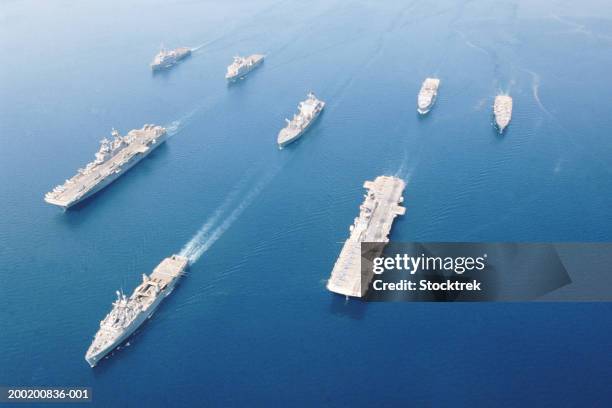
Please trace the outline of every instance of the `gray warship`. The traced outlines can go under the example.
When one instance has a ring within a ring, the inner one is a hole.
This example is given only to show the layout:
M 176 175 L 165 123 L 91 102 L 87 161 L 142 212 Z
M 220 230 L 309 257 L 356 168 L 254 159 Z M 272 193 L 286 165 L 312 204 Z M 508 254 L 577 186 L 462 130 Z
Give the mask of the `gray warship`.
M 425 115 L 430 111 L 434 104 L 436 99 L 438 90 L 440 83 L 440 79 L 434 78 L 426 78 L 421 87 L 417 100 L 417 110 L 421 115 Z
M 361 259 L 361 242 L 389 242 L 388 236 L 391 230 L 393 222 L 396 216 L 405 214 L 405 208 L 399 205 L 403 200 L 402 194 L 406 183 L 400 178 L 388 176 L 379 176 L 373 181 L 365 181 L 364 186 L 367 190 L 364 201 L 360 207 L 360 213 L 350 228 L 350 236 L 345 242 L 327 284 L 327 289 L 333 292 L 350 297 L 362 297 L 366 294 L 372 275 L 362 280 Z
M 510 122 L 512 114 L 513 104 L 512 98 L 507 95 L 498 95 L 495 99 L 494 104 L 493 111 L 494 109 L 495 123 L 501 135 Z
M 143 282 L 135 288 L 133 294 L 129 297 L 117 290 L 117 298 L 110 312 L 100 323 L 99 329 L 85 355 L 85 359 L 92 368 L 106 355 L 125 340 L 152 315 L 163 299 L 172 292 L 177 282 L 188 266 L 188 259 L 177 255 L 173 255 L 163 260 L 153 271 L 149 276 L 143 273 Z
M 78 170 L 77 174 L 52 190 L 45 195 L 44 200 L 48 203 L 66 209 L 78 203 L 99 191 L 111 183 L 140 161 L 166 140 L 167 133 L 164 127 L 147 124 L 141 129 L 131 130 L 127 135 L 122 136 L 114 129 L 112 133 L 113 140 L 103 139 L 99 150 L 95 155 L 95 160 Z
M 265 56 L 260 54 L 255 54 L 245 57 L 235 56 L 232 64 L 228 66 L 227 71 L 225 78 L 229 81 L 236 81 L 237 79 L 241 79 L 254 69 L 260 65 L 264 60 Z
M 154 59 L 150 65 L 153 71 L 157 71 L 167 69 L 171 67 L 181 60 L 191 55 L 192 50 L 187 47 L 180 47 L 173 50 L 167 50 L 162 46 L 161 50 L 154 58 Z
M 301 137 L 320 114 L 325 106 L 325 102 L 318 99 L 316 97 L 311 91 L 307 96 L 306 100 L 299 103 L 298 108 L 298 113 L 294 115 L 291 120 L 285 119 L 288 125 L 280 131 L 277 138 L 277 142 L 280 148 L 281 148 L 293 142 Z

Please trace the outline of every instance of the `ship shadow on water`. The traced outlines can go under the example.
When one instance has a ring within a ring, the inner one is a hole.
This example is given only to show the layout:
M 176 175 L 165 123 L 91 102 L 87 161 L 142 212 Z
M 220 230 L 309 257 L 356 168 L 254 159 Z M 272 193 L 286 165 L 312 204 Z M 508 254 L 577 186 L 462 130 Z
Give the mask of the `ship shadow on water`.
M 237 79 L 238 80 L 227 80 L 226 78 L 226 85 L 228 90 L 237 90 L 244 86 L 245 82 L 246 83 L 248 79 L 245 75 L 245 77 Z M 252 72 L 247 76 L 251 76 Z
M 500 132 L 499 129 L 495 123 L 494 117 L 491 123 L 491 130 L 496 141 L 500 142 L 505 140 L 510 129 L 510 125 L 509 125 L 505 128 L 503 132 Z
M 367 303 L 362 300 L 354 298 L 348 298 L 342 295 L 332 294 L 329 305 L 329 309 L 332 314 L 347 317 L 356 320 L 362 320 L 365 316 L 367 308 Z
M 434 120 L 430 118 L 430 117 L 435 114 L 434 110 L 435 110 L 438 103 L 435 103 L 426 114 L 421 114 L 416 108 L 415 110 L 415 114 L 417 118 L 417 120 L 424 122 Z
M 429 118 L 430 114 L 431 113 L 424 114 L 420 114 L 417 110 L 415 114 L 416 116 L 418 121 L 423 122 L 430 120 Z

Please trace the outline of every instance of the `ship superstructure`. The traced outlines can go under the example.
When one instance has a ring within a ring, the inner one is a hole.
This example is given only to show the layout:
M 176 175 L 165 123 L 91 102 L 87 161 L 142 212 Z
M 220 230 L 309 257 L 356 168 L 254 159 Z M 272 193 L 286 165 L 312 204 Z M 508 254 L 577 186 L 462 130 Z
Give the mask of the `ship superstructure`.
M 92 368 L 106 355 L 130 336 L 146 319 L 150 318 L 163 299 L 171 293 L 180 277 L 182 276 L 188 265 L 188 259 L 177 255 L 173 255 L 164 259 L 153 271 L 149 276 L 143 273 L 143 281 L 129 297 L 117 290 L 117 299 L 113 304 L 112 309 L 100 323 L 99 329 L 86 353 L 85 358 Z
M 46 202 L 66 209 L 94 194 L 111 183 L 149 154 L 166 140 L 167 133 L 164 127 L 147 124 L 141 129 L 131 130 L 127 135 L 122 136 L 114 129 L 111 140 L 105 138 L 101 141 L 101 145 L 95 156 L 95 160 L 89 163 L 85 167 L 78 170 L 77 174 L 46 194 L 44 198 Z
M 422 115 L 426 114 L 430 111 L 434 104 L 436 99 L 438 90 L 440 83 L 440 79 L 434 78 L 426 78 L 421 87 L 417 100 L 417 111 Z
M 496 96 L 493 109 L 494 109 L 495 122 L 500 134 L 503 132 L 510 122 L 512 114 L 513 105 L 513 101 L 511 97 L 507 95 L 500 95 Z
M 295 114 L 291 120 L 285 119 L 287 123 L 286 127 L 280 131 L 277 138 L 277 142 L 280 148 L 284 147 L 288 144 L 293 142 L 301 137 L 324 109 L 325 103 L 317 98 L 311 91 L 307 96 L 307 99 L 299 103 L 298 108 L 298 113 Z
M 245 57 L 235 56 L 233 62 L 228 66 L 227 71 L 225 78 L 229 81 L 234 81 L 238 79 L 242 78 L 246 75 L 251 71 L 260 65 L 264 60 L 265 56 L 260 54 L 256 54 Z
M 171 67 L 181 60 L 191 55 L 192 50 L 187 47 L 181 47 L 171 50 L 167 50 L 162 46 L 161 50 L 154 58 L 150 65 L 153 71 L 167 69 Z
M 373 181 L 365 181 L 364 186 L 367 190 L 364 201 L 360 207 L 360 212 L 350 229 L 350 236 L 345 242 L 327 284 L 328 290 L 342 295 L 356 297 L 363 297 L 373 276 L 362 277 L 361 259 L 362 261 L 361 242 L 380 242 L 387 243 L 394 219 L 398 216 L 405 214 L 405 208 L 399 205 L 403 200 L 403 192 L 406 183 L 400 178 L 388 176 L 379 176 Z

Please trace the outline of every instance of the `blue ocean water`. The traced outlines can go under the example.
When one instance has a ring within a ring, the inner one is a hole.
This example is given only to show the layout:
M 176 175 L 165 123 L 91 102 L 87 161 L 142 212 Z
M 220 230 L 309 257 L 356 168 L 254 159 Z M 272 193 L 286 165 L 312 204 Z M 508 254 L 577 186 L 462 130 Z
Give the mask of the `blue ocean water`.
M 384 173 L 406 178 L 405 215 L 394 224 L 394 241 L 611 241 L 612 153 L 610 102 L 612 98 L 612 8 L 606 1 L 454 1 L 421 2 L 311 1 L 151 1 L 94 3 L 64 0 L 55 2 L 11 1 L 0 4 L 0 225 L 0 386 L 92 386 L 95 407 L 295 405 L 358 406 L 387 405 L 466 406 L 607 406 L 612 401 L 612 308 L 608 303 L 544 304 L 365 304 L 331 295 L 324 286 L 362 198 L 362 182 Z M 176 291 L 130 341 L 92 371 L 83 355 L 119 288 L 129 291 L 163 258 L 190 245 L 200 255 Z M 174 135 L 165 145 L 96 197 L 65 213 L 42 202 L 43 194 L 92 159 L 99 142 L 113 127 L 124 133 L 145 123 L 165 124 Z M 280 152 L 275 145 L 276 132 L 310 89 L 328 103 L 325 113 L 302 140 Z M 198 48 L 191 58 L 167 73 L 152 76 L 148 64 L 162 42 L 168 47 L 187 46 Z M 241 83 L 228 87 L 222 77 L 234 54 L 267 53 L 266 63 Z M 442 79 L 438 102 L 428 117 L 419 118 L 414 101 L 422 80 L 432 74 Z M 492 128 L 491 103 L 499 91 L 514 97 L 514 119 L 503 137 Z

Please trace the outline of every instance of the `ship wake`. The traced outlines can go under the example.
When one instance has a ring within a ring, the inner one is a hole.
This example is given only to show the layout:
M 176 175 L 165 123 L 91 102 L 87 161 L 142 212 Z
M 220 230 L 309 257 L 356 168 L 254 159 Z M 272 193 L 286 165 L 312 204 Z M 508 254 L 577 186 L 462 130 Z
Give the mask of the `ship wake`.
M 197 262 L 200 257 L 213 246 L 213 245 L 238 219 L 241 215 L 253 202 L 279 171 L 280 167 L 262 173 L 248 175 L 231 191 L 221 204 L 184 247 L 180 251 L 179 255 L 186 257 L 190 264 Z M 247 185 L 253 185 L 246 193 L 241 194 Z
M 192 52 L 194 53 L 205 47 L 213 44 L 220 39 L 215 39 L 217 40 L 213 40 L 206 42 L 205 42 L 191 49 Z
M 422 148 L 422 144 L 418 151 L 414 157 L 409 157 L 407 149 L 404 149 L 402 161 L 399 166 L 395 172 L 389 172 L 395 177 L 403 179 L 408 186 L 420 162 Z
M 203 102 L 186 113 L 179 118 L 163 126 L 166 130 L 169 138 L 179 133 L 190 124 L 197 114 L 201 112 L 206 108 L 211 105 L 212 101 L 210 99 Z
M 532 91 L 533 97 L 536 103 L 541 110 L 550 117 L 554 116 L 544 105 L 541 100 L 539 94 L 540 80 L 540 76 L 536 72 L 526 69 L 522 69 L 526 72 L 532 77 Z

